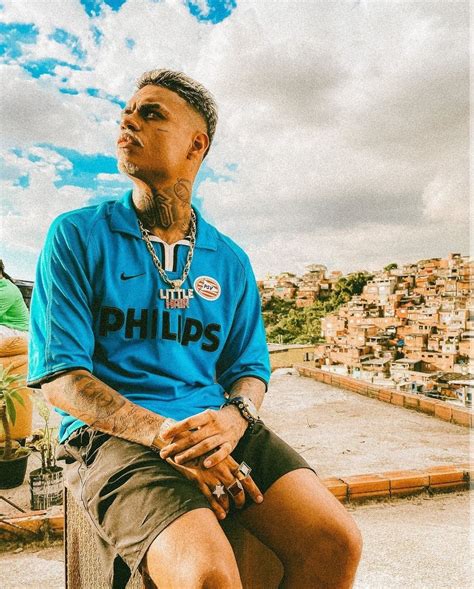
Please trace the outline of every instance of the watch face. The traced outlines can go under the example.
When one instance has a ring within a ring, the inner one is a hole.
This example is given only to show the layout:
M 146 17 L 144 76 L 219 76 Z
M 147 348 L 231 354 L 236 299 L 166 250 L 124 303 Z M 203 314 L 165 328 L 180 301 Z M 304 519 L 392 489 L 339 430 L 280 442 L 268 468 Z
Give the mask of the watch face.
M 170 427 L 176 423 L 177 423 L 177 421 L 171 418 L 166 418 L 162 423 L 159 429 L 158 436 L 162 439 L 163 439 L 163 435 Z
M 258 412 L 254 404 L 250 399 L 245 397 L 244 400 L 245 405 L 247 410 L 252 417 L 252 418 L 257 419 L 259 418 Z

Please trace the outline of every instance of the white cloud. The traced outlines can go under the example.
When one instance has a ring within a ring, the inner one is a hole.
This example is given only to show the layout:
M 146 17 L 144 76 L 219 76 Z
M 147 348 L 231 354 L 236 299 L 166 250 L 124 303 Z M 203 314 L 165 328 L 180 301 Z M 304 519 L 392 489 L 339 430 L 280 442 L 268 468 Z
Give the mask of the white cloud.
M 294 268 L 310 253 L 314 262 L 324 255 L 344 268 L 404 254 L 416 257 L 421 250 L 428 256 L 430 248 L 445 256 L 441 248 L 468 249 L 468 206 L 467 187 L 468 71 L 466 7 L 460 3 L 441 8 L 430 3 L 367 3 L 365 10 L 350 10 L 347 3 L 301 3 L 296 7 L 287 3 L 271 3 L 272 13 L 269 19 L 268 3 L 242 3 L 234 16 L 213 32 L 209 54 L 214 90 L 224 108 L 216 143 L 208 163 L 224 173 L 226 160 L 240 163 L 232 184 L 205 182 L 200 191 L 209 215 L 237 240 L 251 248 L 253 261 L 261 273 L 266 266 Z M 455 232 L 444 231 L 452 220 L 457 223 Z M 369 256 L 364 250 L 364 242 L 372 244 Z M 345 237 L 350 237 L 351 247 L 344 248 Z
M 346 269 L 434 255 L 467 249 L 468 57 L 468 4 L 463 2 L 260 2 L 241 0 L 231 16 L 216 26 L 196 21 L 181 2 L 130 0 L 117 12 L 105 7 L 100 18 L 88 19 L 78 0 L 59 11 L 55 2 L 41 3 L 7 2 L 7 21 L 35 22 L 40 31 L 40 44 L 27 47 L 27 58 L 50 55 L 65 58 L 69 50 L 47 40 L 47 35 L 58 26 L 81 38 L 90 71 L 56 68 L 66 85 L 82 92 L 90 86 L 127 100 L 141 71 L 160 66 L 182 69 L 206 85 L 216 95 L 220 109 L 220 123 L 207 163 L 218 173 L 232 176 L 232 182 L 206 180 L 199 189 L 207 216 L 248 249 L 260 275 L 267 269 L 300 269 L 304 262 L 323 262 Z M 90 153 L 114 153 L 118 108 L 107 101 L 87 96 L 58 94 L 59 78 L 32 80 L 14 65 L 0 72 L 4 85 L 2 129 L 6 145 L 31 145 L 45 141 Z M 104 32 L 100 48 L 95 45 L 89 28 L 92 23 Z M 76 204 L 85 194 L 61 192 Z M 227 163 L 239 164 L 230 175 Z M 16 200 L 19 187 L 8 193 Z M 136 45 L 127 48 L 126 39 L 132 39 Z M 449 221 L 457 231 L 445 231 Z
M 0 104 L 0 114 L 2 131 L 1 144 L 3 149 L 20 145 L 27 146 L 44 142 L 74 149 L 87 153 L 115 153 L 114 140 L 117 135 L 117 125 L 115 121 L 120 108 L 106 100 L 102 100 L 82 94 L 78 95 L 60 94 L 43 79 L 33 79 L 17 66 L 7 65 L 0 65 L 0 75 L 3 85 L 3 98 Z
M 440 172 L 426 187 L 422 194 L 422 198 L 424 206 L 424 216 L 430 221 L 453 226 L 465 226 L 468 221 L 469 211 L 469 187 L 468 176 L 463 169 L 452 170 L 446 169 Z
M 90 191 L 73 186 L 56 187 L 54 181 L 59 178 L 57 171 L 71 169 L 71 162 L 53 151 L 38 148 L 31 150 L 30 154 L 42 159 L 34 161 L 8 153 L 5 157 L 9 166 L 13 168 L 21 168 L 23 174 L 29 174 L 29 186 L 25 188 L 17 187 L 10 181 L 3 181 L 0 186 L 2 196 L 1 203 L 3 209 L 1 226 L 2 240 L 12 248 L 17 249 L 20 257 L 22 252 L 38 252 L 43 242 L 47 230 L 53 219 L 63 212 L 84 206 L 93 195 Z

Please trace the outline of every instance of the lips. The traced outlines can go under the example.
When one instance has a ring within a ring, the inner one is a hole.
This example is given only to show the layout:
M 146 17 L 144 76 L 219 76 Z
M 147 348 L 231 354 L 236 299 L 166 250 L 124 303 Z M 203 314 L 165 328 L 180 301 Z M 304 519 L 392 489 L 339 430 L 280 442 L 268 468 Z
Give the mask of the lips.
M 127 147 L 131 145 L 142 146 L 140 142 L 134 137 L 130 134 L 126 133 L 128 134 L 121 134 L 118 139 L 117 142 L 117 146 L 122 147 Z

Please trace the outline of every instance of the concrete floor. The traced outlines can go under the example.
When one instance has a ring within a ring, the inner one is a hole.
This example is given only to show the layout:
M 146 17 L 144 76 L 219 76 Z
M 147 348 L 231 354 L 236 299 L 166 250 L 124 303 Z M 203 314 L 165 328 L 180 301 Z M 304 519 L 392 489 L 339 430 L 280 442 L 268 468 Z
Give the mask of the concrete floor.
M 419 497 L 380 503 L 371 503 L 348 508 L 362 532 L 364 542 L 363 555 L 353 589 L 472 589 L 473 570 L 469 568 L 470 556 L 469 544 L 473 539 L 469 524 L 470 492 L 465 492 L 427 497 Z M 1 589 L 63 589 L 63 554 L 60 545 L 34 552 L 28 549 L 16 554 L 0 554 Z M 473 507 L 471 500 L 471 516 Z
M 293 371 L 281 370 L 274 373 L 261 414 L 265 421 L 283 438 L 301 452 L 322 477 L 424 467 L 439 464 L 468 462 L 470 455 L 470 432 L 465 428 L 447 423 L 428 416 L 371 399 L 298 376 Z M 473 576 L 469 566 L 473 538 L 474 508 L 469 492 L 430 496 L 425 495 L 404 499 L 383 501 L 347 507 L 363 532 L 364 544 L 363 556 L 354 588 L 359 589 L 465 589 L 472 587 Z M 5 589 L 63 589 L 62 547 L 56 546 L 47 549 L 0 554 L 0 588 Z
M 470 444 L 474 438 L 468 428 L 448 423 L 425 414 L 389 404 L 297 375 L 294 370 L 280 369 L 274 373 L 261 411 L 264 421 L 294 448 L 301 453 L 321 477 L 338 476 L 417 468 L 447 464 L 469 462 Z

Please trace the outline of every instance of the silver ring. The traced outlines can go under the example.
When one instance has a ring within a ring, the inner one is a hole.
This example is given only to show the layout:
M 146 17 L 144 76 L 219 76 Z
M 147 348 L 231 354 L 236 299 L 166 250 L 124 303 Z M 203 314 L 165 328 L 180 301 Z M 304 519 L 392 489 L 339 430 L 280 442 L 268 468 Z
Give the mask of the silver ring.
M 217 498 L 218 499 L 225 494 L 224 486 L 221 484 L 217 484 L 212 492 L 212 494 L 216 496 Z
M 226 487 L 227 492 L 234 497 L 236 496 L 243 491 L 243 487 L 239 480 L 235 480 L 233 484 L 228 487 Z
M 243 478 L 245 478 L 251 474 L 252 468 L 247 464 L 243 461 L 239 464 L 237 471 L 236 470 L 236 475 L 239 473 L 243 475 L 242 479 Z

